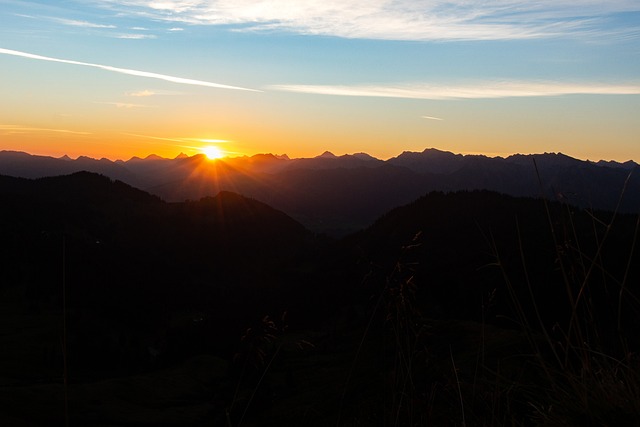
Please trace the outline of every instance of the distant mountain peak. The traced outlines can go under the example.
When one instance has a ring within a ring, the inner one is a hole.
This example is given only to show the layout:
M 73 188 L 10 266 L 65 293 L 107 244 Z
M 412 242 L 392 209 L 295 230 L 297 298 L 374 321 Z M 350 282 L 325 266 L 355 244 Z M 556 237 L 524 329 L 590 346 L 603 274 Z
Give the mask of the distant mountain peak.
M 262 154 L 256 154 L 249 157 L 245 156 L 242 158 L 248 158 L 252 160 L 267 160 L 278 159 L 278 156 L 275 155 L 271 153 L 266 153 Z
M 66 155 L 64 155 L 58 158 L 61 160 L 67 161 L 71 161 L 72 160 L 69 156 L 65 154 Z
M 189 156 L 182 152 L 177 156 L 176 155 L 175 159 L 181 159 L 189 157 Z
M 442 150 L 435 148 L 427 148 L 421 153 L 426 154 L 445 154 L 449 155 L 450 154 L 455 154 L 449 151 L 443 150 Z
M 25 152 L 13 150 L 1 150 L 0 152 L 2 155 L 13 156 L 32 157 L 35 156 Z
M 425 148 L 422 152 L 410 151 L 404 151 L 399 155 L 395 158 L 400 158 L 404 157 L 406 158 L 413 157 L 417 158 L 438 157 L 465 157 L 461 154 L 455 154 L 449 151 L 445 151 L 434 148 Z
M 162 160 L 163 158 L 155 154 L 151 154 L 146 157 L 145 156 L 145 160 Z
M 372 156 L 367 153 L 363 152 L 358 152 L 360 153 L 355 153 L 351 155 L 354 157 L 363 160 L 378 160 L 378 159 Z
M 332 152 L 328 151 L 325 151 L 325 152 L 318 156 L 315 157 L 318 158 L 335 158 L 338 156 L 335 156 Z
M 464 163 L 471 160 L 471 157 L 440 150 L 433 148 L 428 148 L 421 152 L 404 151 L 398 156 L 388 160 L 389 164 L 405 167 L 420 173 L 433 173 L 442 174 L 451 173 L 463 167 Z
M 600 161 L 593 163 L 599 166 L 602 166 L 614 168 L 629 170 L 633 169 L 639 166 L 635 161 L 629 160 L 625 162 L 619 162 L 611 160 L 610 161 L 600 160 Z
M 581 164 L 586 162 L 567 155 L 560 152 L 557 153 L 553 152 L 545 152 L 541 154 L 517 154 L 506 157 L 506 161 L 513 162 L 520 164 L 531 164 L 532 158 L 539 162 L 537 166 L 544 167 L 567 167 Z

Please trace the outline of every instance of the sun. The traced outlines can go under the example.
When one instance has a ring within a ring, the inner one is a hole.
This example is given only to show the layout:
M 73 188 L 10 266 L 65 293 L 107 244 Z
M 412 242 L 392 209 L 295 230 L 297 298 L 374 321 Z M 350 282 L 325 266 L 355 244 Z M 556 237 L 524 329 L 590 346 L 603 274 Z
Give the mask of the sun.
M 214 146 L 209 146 L 202 148 L 202 152 L 205 154 L 208 159 L 217 159 L 221 158 L 225 155 L 224 154 L 218 147 Z

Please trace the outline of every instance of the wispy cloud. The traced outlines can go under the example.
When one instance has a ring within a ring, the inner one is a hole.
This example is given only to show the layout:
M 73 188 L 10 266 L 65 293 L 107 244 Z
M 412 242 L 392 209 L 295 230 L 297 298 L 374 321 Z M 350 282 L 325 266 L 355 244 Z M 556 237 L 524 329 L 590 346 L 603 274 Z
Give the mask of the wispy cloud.
M 144 39 L 155 39 L 158 37 L 157 36 L 150 34 L 120 34 L 115 36 L 116 38 L 123 39 L 141 40 Z
M 173 91 L 153 89 L 153 90 L 149 89 L 140 90 L 131 92 L 124 93 L 127 97 L 143 97 L 162 96 L 181 95 L 182 93 L 178 91 Z
M 12 133 L 35 132 L 44 132 L 63 133 L 68 134 L 87 135 L 92 134 L 88 132 L 72 131 L 74 130 L 63 129 L 47 128 L 31 127 L 16 125 L 0 124 L 0 132 L 7 133 Z
M 319 85 L 273 85 L 268 88 L 275 90 L 322 95 L 369 97 L 380 97 L 439 100 L 450 99 L 481 99 L 519 97 L 559 96 L 564 95 L 640 95 L 640 83 L 618 84 L 543 82 L 509 81 L 484 81 L 475 83 L 443 85 L 429 84 L 389 85 L 363 85 L 341 86 Z
M 180 144 L 162 144 L 164 145 L 183 148 L 200 150 L 202 148 L 201 145 L 196 146 L 190 145 L 184 145 L 192 142 L 207 143 L 225 143 L 230 142 L 229 140 L 219 139 L 204 139 L 200 138 L 180 137 L 173 138 L 161 137 L 146 135 L 130 133 L 124 133 L 124 135 L 131 136 L 139 138 L 149 139 L 157 141 L 167 141 L 176 143 Z
M 176 138 L 158 137 L 154 136 L 137 134 L 133 133 L 123 133 L 123 135 L 131 136 L 141 138 L 151 139 L 156 140 L 165 141 L 180 142 L 184 142 L 184 139 Z M 183 147 L 186 148 L 192 148 L 190 147 Z M 171 144 L 172 146 L 175 144 Z
M 445 120 L 444 119 L 436 117 L 430 116 L 422 116 L 422 118 L 430 120 L 441 121 Z
M 173 32 L 179 32 L 184 30 L 184 28 L 176 27 L 172 27 L 174 28 L 169 28 L 168 31 Z
M 151 108 L 151 106 L 139 104 L 129 103 L 117 102 L 95 101 L 93 102 L 97 104 L 110 105 L 114 106 L 118 108 L 125 109 L 147 108 Z
M 114 25 L 106 24 L 101 24 L 85 21 L 76 20 L 60 18 L 49 18 L 52 20 L 60 23 L 66 25 L 70 26 L 87 28 L 102 29 L 113 29 L 118 28 Z
M 129 75 L 149 78 L 161 80 L 179 84 L 194 85 L 215 88 L 260 92 L 259 90 L 227 85 L 205 81 L 185 78 L 150 72 L 123 68 L 64 59 L 55 58 L 2 48 L 0 48 L 0 54 L 22 57 L 30 59 L 70 64 L 101 69 L 108 71 Z
M 110 24 L 99 23 L 82 20 L 78 20 L 51 16 L 41 15 L 35 16 L 37 15 L 17 14 L 17 13 L 13 15 L 23 18 L 40 21 L 51 22 L 59 24 L 66 26 L 92 30 L 110 30 L 118 28 L 116 25 Z
M 156 95 L 156 93 L 155 91 L 147 90 L 141 90 L 139 91 L 127 93 L 127 96 L 134 97 L 148 97 Z
M 206 143 L 226 143 L 230 142 L 229 140 L 221 139 L 200 138 L 199 138 L 185 138 L 190 141 L 194 141 Z
M 300 34 L 336 36 L 341 37 L 398 40 L 494 40 L 586 35 L 600 35 L 607 27 L 606 19 L 616 13 L 640 11 L 640 4 L 635 0 L 610 0 L 606 2 L 591 0 L 558 0 L 554 1 L 506 0 L 489 0 L 478 2 L 463 0 L 436 1 L 430 0 L 309 0 L 304 1 L 274 0 L 94 0 L 99 4 L 149 18 L 181 23 L 204 25 L 234 25 L 236 30 L 257 31 L 286 31 Z M 622 32 L 635 30 L 632 25 Z

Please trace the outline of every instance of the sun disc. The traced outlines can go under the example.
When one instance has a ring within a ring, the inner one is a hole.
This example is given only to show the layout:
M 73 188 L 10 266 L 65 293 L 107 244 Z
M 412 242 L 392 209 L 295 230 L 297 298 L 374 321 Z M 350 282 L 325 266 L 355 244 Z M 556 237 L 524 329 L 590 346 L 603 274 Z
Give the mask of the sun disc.
M 222 157 L 223 157 L 223 153 L 218 147 L 212 146 L 207 146 L 202 149 L 202 151 L 206 156 L 209 159 L 218 159 Z

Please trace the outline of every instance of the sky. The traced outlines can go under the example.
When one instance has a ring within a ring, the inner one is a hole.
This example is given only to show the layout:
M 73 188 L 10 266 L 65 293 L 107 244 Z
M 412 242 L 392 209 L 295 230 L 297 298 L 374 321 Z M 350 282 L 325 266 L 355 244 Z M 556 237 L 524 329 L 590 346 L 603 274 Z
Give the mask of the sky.
M 56 1 L 0 0 L 0 150 L 18 150 L 40 155 L 121 159 L 152 154 L 172 158 L 181 153 L 193 156 L 212 144 L 229 156 L 270 153 L 309 158 L 328 150 L 337 155 L 365 152 L 382 159 L 431 147 L 454 152 L 504 156 L 516 153 L 561 152 L 584 160 L 640 160 L 640 0 L 483 0 L 297 0 L 60 0 Z

